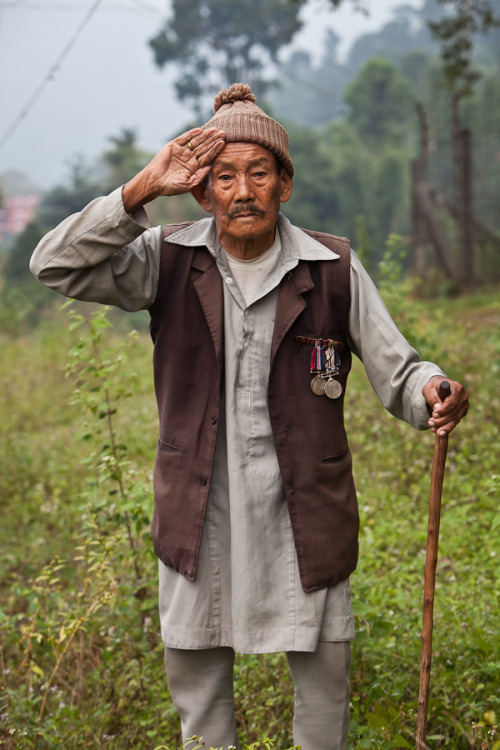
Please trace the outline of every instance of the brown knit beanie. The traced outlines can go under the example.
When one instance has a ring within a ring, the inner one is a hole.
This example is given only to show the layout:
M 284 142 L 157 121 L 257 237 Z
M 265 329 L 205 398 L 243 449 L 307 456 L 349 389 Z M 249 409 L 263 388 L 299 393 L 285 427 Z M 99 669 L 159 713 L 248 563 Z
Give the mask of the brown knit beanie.
M 251 92 L 250 86 L 238 83 L 227 89 L 222 89 L 215 98 L 213 107 L 214 115 L 202 128 L 216 127 L 226 132 L 226 143 L 243 142 L 256 143 L 271 151 L 279 160 L 292 179 L 294 174 L 294 167 L 289 152 L 289 141 L 288 134 L 282 126 L 268 115 L 255 104 L 256 98 Z

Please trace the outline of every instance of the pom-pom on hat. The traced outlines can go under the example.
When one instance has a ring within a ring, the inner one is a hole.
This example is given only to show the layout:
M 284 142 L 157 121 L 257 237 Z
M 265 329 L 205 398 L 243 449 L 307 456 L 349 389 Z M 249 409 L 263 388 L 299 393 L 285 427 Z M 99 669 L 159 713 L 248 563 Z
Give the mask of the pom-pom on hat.
M 271 151 L 279 160 L 292 179 L 294 174 L 294 167 L 289 152 L 289 140 L 288 135 L 284 128 L 255 104 L 256 98 L 251 92 L 250 86 L 239 83 L 235 83 L 230 88 L 221 90 L 215 98 L 213 107 L 214 115 L 202 128 L 216 127 L 226 132 L 226 143 L 243 142 L 256 143 Z

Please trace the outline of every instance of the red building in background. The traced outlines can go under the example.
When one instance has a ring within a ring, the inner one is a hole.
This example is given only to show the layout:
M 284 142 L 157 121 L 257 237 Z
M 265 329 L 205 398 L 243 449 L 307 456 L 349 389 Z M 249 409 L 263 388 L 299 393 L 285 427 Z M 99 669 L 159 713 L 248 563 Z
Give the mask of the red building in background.
M 0 241 L 11 237 L 23 231 L 27 225 L 35 217 L 40 205 L 41 197 L 37 195 L 26 195 L 24 196 L 4 196 L 0 210 Z

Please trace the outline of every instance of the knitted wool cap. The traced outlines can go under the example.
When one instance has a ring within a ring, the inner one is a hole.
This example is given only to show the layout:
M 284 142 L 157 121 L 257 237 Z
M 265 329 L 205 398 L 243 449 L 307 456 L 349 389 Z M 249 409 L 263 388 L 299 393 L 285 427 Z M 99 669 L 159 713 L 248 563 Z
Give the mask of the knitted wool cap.
M 251 92 L 250 86 L 238 83 L 227 89 L 222 89 L 215 98 L 213 107 L 214 115 L 202 128 L 216 127 L 226 132 L 226 143 L 243 142 L 256 143 L 271 151 L 279 160 L 292 179 L 294 174 L 294 167 L 289 152 L 289 141 L 288 134 L 282 126 L 268 115 L 255 104 L 256 98 Z

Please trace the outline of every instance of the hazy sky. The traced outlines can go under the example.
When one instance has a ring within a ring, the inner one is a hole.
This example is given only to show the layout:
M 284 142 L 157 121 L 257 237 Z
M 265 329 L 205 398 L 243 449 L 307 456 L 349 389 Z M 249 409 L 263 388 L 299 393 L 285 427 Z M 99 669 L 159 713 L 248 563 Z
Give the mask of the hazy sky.
M 70 163 L 80 154 L 90 161 L 109 146 L 108 137 L 119 133 L 123 127 L 135 128 L 140 146 L 151 151 L 159 149 L 191 116 L 190 111 L 178 104 L 173 93 L 173 71 L 156 68 L 147 42 L 160 28 L 168 10 L 170 0 L 0 0 L 0 143 L 22 112 L 26 114 L 0 149 L 0 173 L 12 169 L 26 173 L 32 181 L 43 187 L 49 187 L 68 178 Z M 306 28 L 294 39 L 294 46 L 307 49 L 313 54 L 322 48 L 322 39 L 326 27 L 333 28 L 342 39 L 341 53 L 345 53 L 354 39 L 361 34 L 377 29 L 389 19 L 393 8 L 403 4 L 404 0 L 365 0 L 371 11 L 368 17 L 354 11 L 352 2 L 346 0 L 339 11 L 328 11 L 328 0 L 312 0 L 306 12 Z M 33 98 L 51 70 L 54 74 L 34 103 Z M 54 65 L 64 52 L 64 59 L 58 70 L 53 70 Z M 93 8 L 89 21 L 81 28 Z M 412 5 L 421 5 L 417 0 L 411 0 Z

